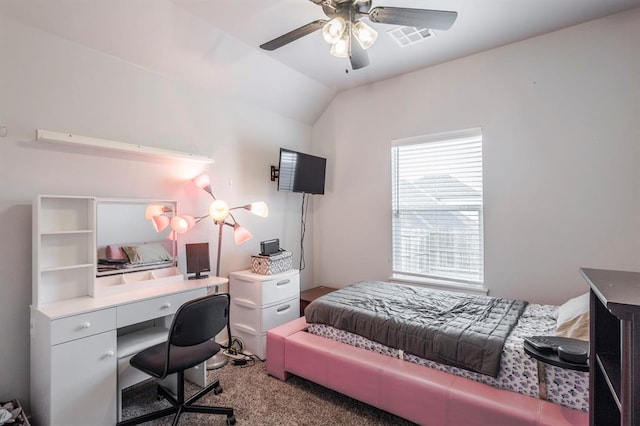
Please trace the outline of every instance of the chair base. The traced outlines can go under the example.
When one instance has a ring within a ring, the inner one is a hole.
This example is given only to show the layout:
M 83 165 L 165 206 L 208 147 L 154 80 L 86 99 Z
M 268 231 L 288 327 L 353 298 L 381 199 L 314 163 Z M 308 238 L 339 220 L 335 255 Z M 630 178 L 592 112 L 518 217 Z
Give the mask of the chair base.
M 186 401 L 184 399 L 184 372 L 177 372 L 177 399 L 172 396 L 172 394 L 159 384 L 157 388 L 158 394 L 161 395 L 171 403 L 172 407 L 161 410 L 118 422 L 116 426 L 121 426 L 136 425 L 174 414 L 172 425 L 177 425 L 181 414 L 186 412 L 225 415 L 227 416 L 227 425 L 234 425 L 236 421 L 232 407 L 219 407 L 198 405 L 194 404 L 195 402 L 208 393 L 213 390 L 216 395 L 222 392 L 218 379 L 201 390 Z
M 228 358 L 224 353 L 220 352 L 216 354 L 208 360 L 206 362 L 206 369 L 208 370 L 212 370 L 221 368 L 227 364 L 228 362 Z

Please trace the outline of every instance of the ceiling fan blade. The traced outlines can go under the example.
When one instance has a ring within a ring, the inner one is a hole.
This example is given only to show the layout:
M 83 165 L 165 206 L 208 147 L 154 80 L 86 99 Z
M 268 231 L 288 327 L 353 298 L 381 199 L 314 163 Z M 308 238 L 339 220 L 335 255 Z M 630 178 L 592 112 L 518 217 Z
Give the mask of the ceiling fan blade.
M 261 45 L 260 46 L 261 49 L 272 51 L 298 39 L 314 32 L 322 28 L 328 21 L 323 19 L 317 20 L 302 26 L 287 33 Z
M 449 29 L 457 18 L 457 12 L 451 11 L 446 11 L 389 7 L 374 7 L 369 13 L 369 18 L 372 22 L 432 29 L 441 30 L 445 30 Z
M 370 61 L 366 50 L 361 47 L 359 43 L 355 39 L 352 33 L 349 38 L 350 38 L 350 43 L 349 56 L 352 68 L 354 71 L 365 67 L 369 65 Z

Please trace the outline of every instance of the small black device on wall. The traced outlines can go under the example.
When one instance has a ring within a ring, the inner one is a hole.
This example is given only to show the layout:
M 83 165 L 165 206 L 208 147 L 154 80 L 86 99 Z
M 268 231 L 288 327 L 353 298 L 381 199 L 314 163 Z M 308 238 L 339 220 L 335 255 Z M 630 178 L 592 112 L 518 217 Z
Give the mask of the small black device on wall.
M 260 255 L 264 256 L 268 256 L 279 253 L 280 252 L 279 239 L 272 239 L 270 240 L 262 241 L 260 244 L 260 251 L 261 249 Z
M 188 279 L 201 279 L 209 277 L 202 272 L 210 272 L 210 266 L 209 247 L 208 243 L 193 243 L 185 245 L 186 249 L 187 274 L 196 274 L 193 276 L 189 276 Z

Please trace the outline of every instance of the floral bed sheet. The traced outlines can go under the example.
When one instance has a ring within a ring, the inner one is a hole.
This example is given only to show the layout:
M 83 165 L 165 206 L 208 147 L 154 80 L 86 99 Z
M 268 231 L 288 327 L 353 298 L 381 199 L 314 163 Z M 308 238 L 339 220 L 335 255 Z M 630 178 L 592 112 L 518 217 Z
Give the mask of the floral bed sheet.
M 516 392 L 537 398 L 539 394 L 539 387 L 537 369 L 537 361 L 526 354 L 523 345 L 523 337 L 535 335 L 552 335 L 556 326 L 555 313 L 559 307 L 551 305 L 529 304 L 504 344 L 500 370 L 497 378 L 438 363 L 405 353 L 401 354 L 399 350 L 382 345 L 357 335 L 322 324 L 309 324 L 308 332 L 324 337 L 393 357 L 400 357 L 408 361 L 477 381 L 491 386 Z M 551 402 L 583 411 L 588 411 L 588 391 L 589 377 L 588 372 L 580 372 L 547 365 L 546 369 L 547 399 Z

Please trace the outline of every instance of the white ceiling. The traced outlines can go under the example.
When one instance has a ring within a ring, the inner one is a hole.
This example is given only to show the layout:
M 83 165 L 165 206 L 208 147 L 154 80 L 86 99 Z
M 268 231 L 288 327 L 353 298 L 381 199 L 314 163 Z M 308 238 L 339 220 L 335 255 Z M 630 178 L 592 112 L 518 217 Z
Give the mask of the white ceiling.
M 18 21 L 178 80 L 225 92 L 304 122 L 313 123 L 338 91 L 381 80 L 622 11 L 640 6 L 640 0 L 375 0 L 372 5 L 458 11 L 458 17 L 452 28 L 413 46 L 401 48 L 385 33 L 395 26 L 367 22 L 380 33 L 375 45 L 368 50 L 370 66 L 353 72 L 347 60 L 329 55 L 329 48 L 318 31 L 272 52 L 261 50 L 259 45 L 314 20 L 326 18 L 321 7 L 307 0 L 0 0 L 0 16 Z

